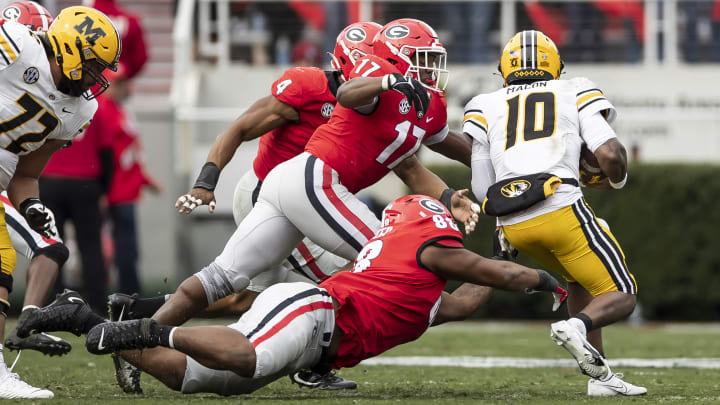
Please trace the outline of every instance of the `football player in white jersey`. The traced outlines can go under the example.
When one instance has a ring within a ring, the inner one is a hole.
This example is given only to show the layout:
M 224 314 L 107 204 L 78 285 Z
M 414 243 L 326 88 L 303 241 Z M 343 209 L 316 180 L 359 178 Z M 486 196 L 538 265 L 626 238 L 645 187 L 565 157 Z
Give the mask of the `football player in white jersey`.
M 116 70 L 121 48 L 118 32 L 111 22 L 102 12 L 86 7 L 70 7 L 62 10 L 45 34 L 31 31 L 26 26 L 12 21 L 0 20 L 0 81 L 3 91 L 0 97 L 0 191 L 6 190 L 10 200 L 33 230 L 48 238 L 57 236 L 53 215 L 39 199 L 38 178 L 51 155 L 66 144 L 86 128 L 97 108 L 95 97 L 110 85 L 101 73 L 107 68 Z M 12 288 L 12 276 L 16 261 L 15 252 L 6 226 L 4 212 L 0 212 L 0 303 L 0 337 L 4 336 L 5 316 L 9 307 L 8 296 Z M 8 370 L 0 354 L 0 398 L 52 398 L 52 391 L 31 387 Z
M 580 153 L 583 142 L 594 153 L 607 180 L 594 186 L 609 186 L 616 189 L 624 187 L 627 177 L 626 152 L 610 125 L 617 115 L 615 109 L 597 86 L 585 77 L 558 81 L 564 65 L 552 40 L 539 31 L 521 31 L 504 46 L 499 66 L 505 87 L 494 92 L 475 96 L 465 107 L 463 131 L 473 138 L 472 165 L 472 187 L 475 195 L 481 202 L 486 196 L 493 198 L 509 190 L 516 196 L 528 191 L 533 180 L 541 172 L 556 176 L 554 193 L 532 204 L 499 211 L 498 223 L 507 241 L 519 251 L 563 275 L 568 283 L 568 308 L 571 318 L 551 324 L 551 338 L 574 356 L 583 372 L 591 377 L 588 386 L 588 395 L 641 395 L 647 392 L 645 388 L 626 383 L 611 371 L 603 355 L 601 328 L 629 316 L 635 307 L 637 287 L 634 277 L 628 270 L 622 250 L 607 226 L 596 217 L 584 198 L 578 183 Z M 506 185 L 515 186 L 513 190 L 507 188 L 496 194 L 493 184 Z M 518 201 L 501 197 L 500 201 L 507 206 Z
M 60 269 L 69 256 L 68 250 L 59 237 L 47 238 L 32 230 L 23 216 L 11 205 L 6 192 L 1 192 L 0 197 L 0 202 L 4 206 L 6 223 L 15 253 L 26 257 L 30 262 L 27 269 L 27 280 L 23 308 L 18 325 L 33 311 L 43 305 L 52 287 Z M 8 5 L 0 11 L 2 19 L 14 21 L 27 26 L 31 31 L 46 32 L 53 20 L 52 16 L 44 7 L 33 1 L 18 1 Z M 25 339 L 18 338 L 14 330 L 5 339 L 5 347 L 15 350 L 29 349 L 36 350 L 48 355 L 62 355 L 68 353 L 71 349 L 71 345 L 66 341 L 60 338 L 42 333 L 35 334 Z

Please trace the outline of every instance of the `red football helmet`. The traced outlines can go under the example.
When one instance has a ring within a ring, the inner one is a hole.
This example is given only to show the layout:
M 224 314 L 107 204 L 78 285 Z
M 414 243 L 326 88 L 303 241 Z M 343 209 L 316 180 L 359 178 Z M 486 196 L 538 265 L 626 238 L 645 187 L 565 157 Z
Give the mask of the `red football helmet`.
M 373 41 L 373 54 L 387 60 L 394 64 L 400 71 L 404 75 L 421 81 L 424 86 L 434 90 L 444 91 L 449 73 L 446 67 L 447 53 L 444 47 L 440 42 L 437 33 L 427 24 L 419 20 L 407 18 L 390 21 L 378 32 Z M 421 80 L 420 75 L 421 70 L 431 74 L 429 79 Z
M 441 215 L 449 217 L 452 220 L 451 214 L 442 203 L 435 199 L 424 195 L 408 195 L 399 198 L 387 205 L 383 211 L 382 216 L 382 226 L 397 225 L 403 223 L 413 222 L 430 218 L 434 215 Z
M 53 21 L 53 18 L 47 9 L 34 1 L 19 1 L 10 4 L 2 10 L 1 15 L 3 19 L 17 22 L 26 26 L 32 31 L 46 32 Z
M 333 53 L 330 54 L 332 67 L 339 72 L 344 80 L 348 80 L 350 72 L 359 58 L 372 53 L 372 43 L 373 39 L 382 26 L 374 22 L 358 22 L 349 25 L 339 33 Z

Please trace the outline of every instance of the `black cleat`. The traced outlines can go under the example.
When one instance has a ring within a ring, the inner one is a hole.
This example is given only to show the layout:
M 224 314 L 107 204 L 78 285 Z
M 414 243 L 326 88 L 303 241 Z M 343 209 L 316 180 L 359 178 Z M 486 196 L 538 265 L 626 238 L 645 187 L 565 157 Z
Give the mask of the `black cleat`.
M 338 376 L 332 371 L 325 374 L 321 374 L 310 371 L 298 371 L 290 376 L 291 381 L 302 387 L 307 387 L 313 389 L 330 390 L 357 389 L 357 383 L 353 381 L 344 379 Z
M 86 341 L 86 347 L 89 352 L 93 354 L 107 354 L 123 350 L 139 349 L 157 347 L 160 343 L 160 339 L 159 326 L 157 322 L 148 318 L 144 318 L 139 320 L 133 320 L 103 323 L 95 326 L 88 333 Z
M 17 327 L 16 331 L 17 337 L 24 338 L 36 333 L 62 331 L 69 332 L 79 336 L 83 333 L 87 322 L 92 310 L 78 293 L 74 291 L 66 289 L 63 293 L 57 295 L 55 300 L 47 306 L 29 313 L 26 319 Z
M 54 356 L 55 355 L 61 356 L 67 354 L 72 348 L 68 342 L 58 337 L 43 333 L 31 335 L 26 338 L 21 338 L 17 336 L 17 328 L 24 323 L 31 313 L 38 310 L 37 308 L 25 309 L 20 315 L 16 327 L 5 339 L 4 346 L 11 350 L 21 350 L 25 349 L 38 351 L 46 355 Z
M 115 293 L 108 296 L 108 316 L 111 321 L 118 321 L 136 319 L 133 312 L 133 308 L 135 301 L 138 297 L 137 293 L 130 295 L 119 293 Z
M 115 369 L 116 379 L 120 387 L 125 393 L 132 394 L 143 394 L 143 393 L 140 383 L 140 378 L 141 374 L 140 370 L 135 367 L 131 364 L 123 359 L 119 354 L 113 352 L 112 357 Z

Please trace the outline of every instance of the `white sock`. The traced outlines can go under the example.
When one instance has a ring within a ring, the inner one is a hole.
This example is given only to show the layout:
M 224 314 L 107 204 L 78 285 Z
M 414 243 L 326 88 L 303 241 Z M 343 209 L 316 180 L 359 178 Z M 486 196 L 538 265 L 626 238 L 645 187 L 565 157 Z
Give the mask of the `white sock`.
M 39 307 L 35 305 L 27 305 L 23 307 L 21 312 L 26 310 L 29 309 L 39 309 Z
M 173 336 L 177 328 L 178 327 L 173 327 L 170 332 L 169 334 L 168 341 L 169 348 L 173 349 L 175 348 L 174 345 Z
M 579 331 L 585 338 L 587 335 L 587 333 L 585 325 L 580 319 L 572 317 L 567 320 L 568 323 Z

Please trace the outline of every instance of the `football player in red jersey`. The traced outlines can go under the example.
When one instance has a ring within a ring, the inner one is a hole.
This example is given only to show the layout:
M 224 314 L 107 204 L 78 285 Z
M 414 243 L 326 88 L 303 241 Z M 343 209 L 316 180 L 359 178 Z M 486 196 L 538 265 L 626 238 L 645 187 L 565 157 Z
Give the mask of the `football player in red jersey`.
M 219 256 L 209 265 L 182 283 L 176 292 L 154 315 L 154 319 L 166 324 L 181 324 L 217 300 L 246 288 L 251 279 L 284 259 L 305 235 L 328 251 L 351 261 L 379 227 L 379 221 L 365 204 L 355 197 L 354 193 L 372 184 L 393 169 L 414 191 L 437 197 L 453 210 L 468 232 L 475 227 L 477 205 L 465 197 L 466 190 L 458 192 L 451 189 L 438 177 L 421 165 L 414 154 L 422 143 L 431 144 L 444 142 L 448 132 L 445 107 L 441 93 L 437 88 L 440 73 L 444 71 L 424 62 L 444 64 L 445 51 L 431 27 L 417 20 L 405 19 L 389 23 L 375 36 L 373 48 L 380 46 L 401 49 L 411 62 L 395 63 L 405 68 L 402 73 L 415 75 L 434 89 L 432 99 L 418 80 L 405 78 L 390 60 L 369 55 L 357 61 L 349 76 L 351 80 L 338 89 L 338 98 L 343 87 L 353 83 L 355 77 L 378 76 L 367 79 L 378 83 L 376 95 L 355 110 L 337 105 L 328 123 L 318 128 L 306 146 L 305 152 L 275 167 L 265 178 L 254 207 L 238 227 Z M 220 172 L 215 164 L 206 164 L 195 185 L 211 189 L 216 183 Z M 347 92 L 349 101 L 367 98 L 367 91 L 356 97 L 352 86 Z M 464 157 L 468 151 L 466 147 L 457 153 Z M 425 128 L 414 125 L 420 121 Z M 182 207 L 187 201 L 177 201 Z M 358 90 L 365 91 L 361 83 Z
M 420 195 L 411 195 L 398 198 L 385 209 L 381 227 L 365 245 L 356 259 L 352 272 L 339 272 L 318 286 L 302 282 L 275 284 L 260 294 L 251 307 L 237 322 L 227 326 L 174 327 L 161 325 L 149 318 L 109 323 L 93 314 L 77 293 L 68 292 L 42 311 L 36 322 L 25 327 L 48 331 L 61 330 L 87 333 L 86 348 L 95 355 L 119 351 L 122 356 L 172 389 L 186 393 L 209 392 L 225 395 L 250 393 L 285 375 L 295 375 L 297 370 L 320 365 L 330 368 L 352 367 L 363 360 L 380 354 L 395 346 L 418 339 L 430 325 L 453 319 L 457 302 L 452 295 L 443 291 L 447 280 L 457 280 L 509 290 L 527 289 L 550 292 L 555 296 L 555 311 L 568 295 L 556 279 L 543 270 L 534 270 L 512 262 L 487 259 L 463 248 L 463 236 L 448 209 L 436 199 Z

